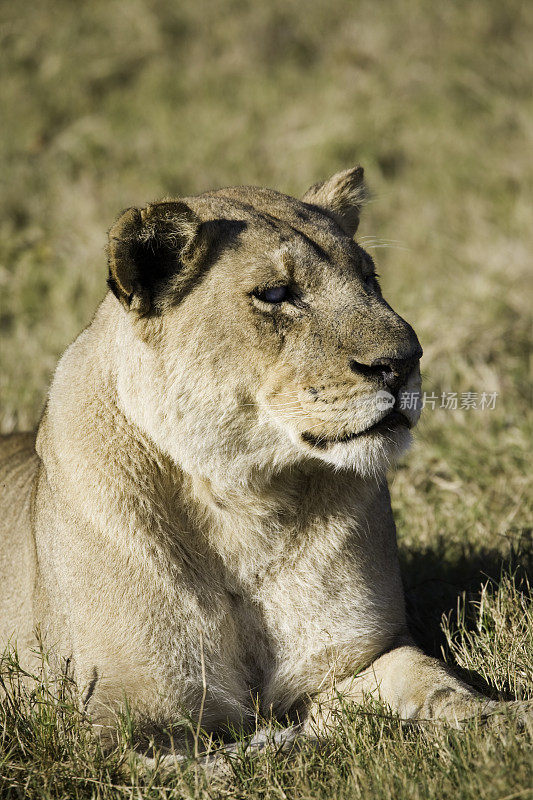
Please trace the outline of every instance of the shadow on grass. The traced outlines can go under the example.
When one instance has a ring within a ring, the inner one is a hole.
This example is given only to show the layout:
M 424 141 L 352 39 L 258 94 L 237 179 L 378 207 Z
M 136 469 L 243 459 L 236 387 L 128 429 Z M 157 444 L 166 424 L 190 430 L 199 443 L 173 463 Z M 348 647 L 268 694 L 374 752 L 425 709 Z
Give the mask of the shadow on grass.
M 480 600 L 482 587 L 488 582 L 498 585 L 503 574 L 513 574 L 518 591 L 531 597 L 531 576 L 533 572 L 533 528 L 520 528 L 510 530 L 502 536 L 498 547 L 486 548 L 471 548 L 466 541 L 463 547 L 450 552 L 450 544 L 443 535 L 439 538 L 432 549 L 400 548 L 400 558 L 405 590 L 406 604 L 410 630 L 417 643 L 429 654 L 442 658 L 443 653 L 449 653 L 442 622 L 444 615 L 458 615 L 459 605 L 474 604 Z M 465 680 L 490 695 L 495 692 L 479 674 L 454 666 L 454 670 Z M 464 619 L 467 630 L 475 630 L 476 620 L 473 613 Z

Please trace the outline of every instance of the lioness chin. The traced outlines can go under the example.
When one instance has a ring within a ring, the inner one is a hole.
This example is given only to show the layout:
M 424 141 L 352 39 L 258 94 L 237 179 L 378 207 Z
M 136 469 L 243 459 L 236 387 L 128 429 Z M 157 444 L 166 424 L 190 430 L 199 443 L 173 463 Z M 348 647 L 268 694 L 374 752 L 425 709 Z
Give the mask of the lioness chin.
M 186 713 L 208 732 L 222 732 L 235 725 L 253 727 L 256 712 L 299 721 L 302 735 L 316 735 L 334 725 L 339 693 L 355 702 L 373 692 L 404 718 L 458 720 L 498 708 L 415 647 L 407 628 L 385 469 L 408 445 L 418 414 L 420 344 L 413 330 L 383 299 L 370 256 L 353 240 L 364 195 L 363 170 L 355 167 L 311 188 L 300 201 L 269 190 L 241 186 L 127 210 L 109 231 L 109 291 L 92 322 L 60 359 L 37 434 L 8 436 L 2 443 L 1 584 L 1 633 L 5 642 L 16 640 L 23 659 L 29 662 L 37 629 L 49 649 L 71 665 L 95 724 L 112 743 L 116 711 L 126 701 L 156 742 Z

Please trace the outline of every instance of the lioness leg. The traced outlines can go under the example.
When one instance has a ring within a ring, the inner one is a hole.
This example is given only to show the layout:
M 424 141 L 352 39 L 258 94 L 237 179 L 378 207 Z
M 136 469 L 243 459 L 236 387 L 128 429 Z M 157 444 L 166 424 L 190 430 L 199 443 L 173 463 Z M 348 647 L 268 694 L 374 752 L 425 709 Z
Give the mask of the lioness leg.
M 439 720 L 458 728 L 461 721 L 471 717 L 488 715 L 506 708 L 508 704 L 490 700 L 454 676 L 451 670 L 442 662 L 426 655 L 414 645 L 405 644 L 386 653 L 375 661 L 365 670 L 356 676 L 343 679 L 330 689 L 319 694 L 312 703 L 304 726 L 306 734 L 313 736 L 324 734 L 335 725 L 335 717 L 340 705 L 339 698 L 360 703 L 366 695 L 372 695 L 380 699 L 403 720 Z

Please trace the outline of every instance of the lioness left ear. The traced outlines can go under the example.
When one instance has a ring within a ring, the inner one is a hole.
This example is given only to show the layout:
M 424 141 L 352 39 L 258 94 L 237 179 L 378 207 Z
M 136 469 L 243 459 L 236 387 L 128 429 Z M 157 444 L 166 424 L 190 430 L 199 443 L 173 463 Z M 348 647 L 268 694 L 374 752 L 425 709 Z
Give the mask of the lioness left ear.
M 302 198 L 304 202 L 321 207 L 328 213 L 349 236 L 353 236 L 358 228 L 361 209 L 368 196 L 367 188 L 364 179 L 364 170 L 360 165 L 337 173 L 324 182 L 315 184 L 309 188 Z
M 126 210 L 110 229 L 108 247 L 109 287 L 124 306 L 142 315 L 156 310 L 165 286 L 173 275 L 184 272 L 202 249 L 202 222 L 187 204 L 181 201 L 161 201 L 149 205 L 142 209 L 132 208 Z

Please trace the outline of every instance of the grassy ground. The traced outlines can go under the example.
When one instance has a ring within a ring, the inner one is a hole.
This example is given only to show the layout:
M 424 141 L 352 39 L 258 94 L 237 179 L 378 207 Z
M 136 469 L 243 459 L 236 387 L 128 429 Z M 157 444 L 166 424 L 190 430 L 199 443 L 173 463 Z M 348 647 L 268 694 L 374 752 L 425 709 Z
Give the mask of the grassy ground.
M 441 653 L 480 686 L 505 696 L 533 697 L 533 626 L 526 575 L 531 563 L 532 495 L 529 480 L 532 426 L 529 357 L 531 340 L 532 160 L 533 5 L 517 0 L 465 0 L 455 3 L 329 0 L 274 0 L 256 4 L 235 0 L 95 0 L 85 5 L 57 0 L 23 7 L 2 3 L 0 30 L 3 111 L 0 137 L 3 189 L 0 201 L 0 427 L 3 432 L 35 425 L 57 356 L 89 319 L 105 288 L 104 231 L 121 208 L 165 195 L 195 193 L 220 184 L 256 183 L 299 194 L 311 183 L 353 163 L 363 163 L 374 195 L 360 230 L 377 261 L 386 297 L 416 328 L 424 348 L 425 389 L 430 392 L 498 392 L 495 410 L 426 410 L 415 449 L 394 476 L 393 495 L 412 629 L 430 652 Z M 270 758 L 238 762 L 230 788 L 208 791 L 194 773 L 145 781 L 121 761 L 121 748 L 111 757 L 101 755 L 71 697 L 71 687 L 38 683 L 29 695 L 18 687 L 16 668 L 6 662 L 2 671 L 15 703 L 4 702 L 0 716 L 0 797 L 119 797 L 168 798 L 225 795 L 254 798 L 482 798 L 514 800 L 531 796 L 531 739 L 510 722 L 496 729 L 473 725 L 463 733 L 403 728 L 382 709 L 345 710 L 338 738 L 289 762 Z

